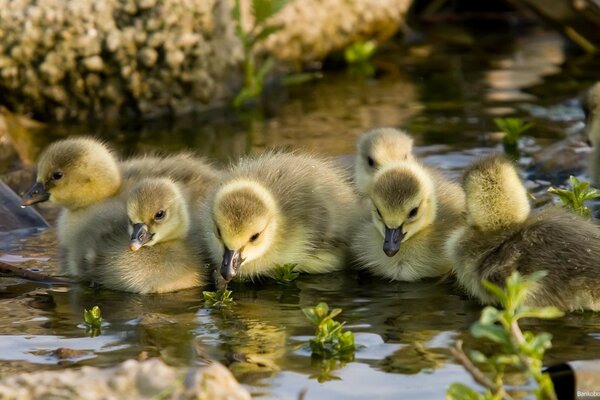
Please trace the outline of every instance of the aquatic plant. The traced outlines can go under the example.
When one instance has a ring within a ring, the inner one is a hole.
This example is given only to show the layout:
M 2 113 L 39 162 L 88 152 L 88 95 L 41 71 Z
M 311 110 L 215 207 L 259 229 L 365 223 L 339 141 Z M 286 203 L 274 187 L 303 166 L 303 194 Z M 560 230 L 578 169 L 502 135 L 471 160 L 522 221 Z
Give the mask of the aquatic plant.
M 86 332 L 90 334 L 91 337 L 95 337 L 100 335 L 102 322 L 103 320 L 101 314 L 101 310 L 99 306 L 95 306 L 90 310 L 84 308 L 84 322 L 86 326 Z
M 585 181 L 581 181 L 574 176 L 570 176 L 570 189 L 560 189 L 552 187 L 548 188 L 548 192 L 559 197 L 563 207 L 570 209 L 585 218 L 591 218 L 591 211 L 585 204 L 586 201 L 596 199 L 600 199 L 600 191 L 590 187 L 590 183 Z
M 343 310 L 338 308 L 329 311 L 329 307 L 326 303 L 322 302 L 316 306 L 304 308 L 302 310 L 307 318 L 316 328 L 315 337 L 308 342 L 313 355 L 323 359 L 334 358 L 345 360 L 352 360 L 356 349 L 353 332 L 342 330 L 345 323 L 341 323 L 334 320 Z
M 446 398 L 450 400 L 473 400 L 512 399 L 506 390 L 503 379 L 506 369 L 515 369 L 536 383 L 536 387 L 532 389 L 537 399 L 556 399 L 553 384 L 548 374 L 542 372 L 544 352 L 551 347 L 551 334 L 544 332 L 537 334 L 528 331 L 522 332 L 518 322 L 524 318 L 554 319 L 560 317 L 564 314 L 555 307 L 529 308 L 523 304 L 533 286 L 547 274 L 544 270 L 523 278 L 516 271 L 507 279 L 505 289 L 487 281 L 483 281 L 485 288 L 501 301 L 504 308 L 500 309 L 490 306 L 485 307 L 481 314 L 479 321 L 472 325 L 470 332 L 476 338 L 490 340 L 499 346 L 499 352 L 488 356 L 476 350 L 470 351 L 468 356 L 463 350 L 462 341 L 458 340 L 452 351 L 456 358 L 471 375 L 477 383 L 485 388 L 485 392 L 481 393 L 463 384 L 457 383 L 452 384 L 447 392 Z M 532 390 L 528 386 L 525 390 Z
M 345 60 L 349 67 L 349 71 L 352 73 L 368 77 L 372 76 L 375 72 L 375 69 L 370 60 L 377 50 L 377 43 L 372 40 L 370 41 L 361 41 L 355 42 L 345 49 L 344 54 Z
M 518 142 L 522 134 L 533 127 L 533 124 L 529 123 L 525 123 L 521 118 L 495 118 L 494 121 L 496 125 L 505 135 L 503 138 L 503 146 L 505 153 L 516 159 L 520 158 L 519 157 Z
M 270 36 L 282 28 L 280 25 L 268 25 L 268 20 L 285 6 L 289 0 L 252 0 L 251 5 L 251 11 L 253 19 L 253 25 L 250 29 L 246 30 L 242 23 L 241 0 L 235 0 L 232 15 L 235 21 L 236 25 L 235 31 L 243 46 L 243 60 L 244 78 L 243 87 L 233 101 L 234 106 L 239 107 L 246 101 L 260 96 L 263 90 L 265 77 L 274 65 L 274 60 L 272 56 L 268 56 L 264 59 L 257 58 L 255 51 L 256 45 L 264 41 Z
M 282 265 L 277 265 L 273 273 L 273 277 L 278 283 L 283 284 L 288 284 L 292 282 L 298 278 L 301 273 L 294 271 L 296 264 L 284 264 Z
M 211 307 L 216 307 L 223 306 L 229 304 L 233 302 L 233 298 L 231 297 L 232 291 L 226 289 L 221 292 L 209 291 L 202 291 L 204 300 L 206 306 Z

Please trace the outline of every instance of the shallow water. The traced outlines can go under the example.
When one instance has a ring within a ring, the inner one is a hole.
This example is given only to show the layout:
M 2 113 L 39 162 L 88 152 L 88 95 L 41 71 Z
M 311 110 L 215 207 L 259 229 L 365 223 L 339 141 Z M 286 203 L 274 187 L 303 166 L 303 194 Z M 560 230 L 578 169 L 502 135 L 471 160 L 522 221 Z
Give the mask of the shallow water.
M 208 358 L 223 361 L 256 397 L 295 398 L 301 390 L 308 389 L 306 398 L 401 398 L 440 399 L 451 382 L 471 380 L 453 361 L 448 349 L 458 337 L 464 338 L 467 347 L 474 343 L 465 332 L 477 318 L 481 307 L 461 295 L 449 282 L 392 283 L 353 273 L 302 277 L 288 286 L 269 282 L 234 286 L 235 305 L 225 308 L 205 308 L 200 288 L 166 295 L 135 295 L 76 286 L 50 286 L 8 277 L 0 278 L 0 373 L 85 365 L 108 366 L 138 355 L 160 356 L 172 365 L 192 365 Z M 405 127 L 415 135 L 418 153 L 428 162 L 440 166 L 454 176 L 476 156 L 500 149 L 492 118 L 499 115 L 520 115 L 533 119 L 537 126 L 521 144 L 529 151 L 520 162 L 525 166 L 535 151 L 553 143 L 581 127 L 582 114 L 574 97 L 592 81 L 600 78 L 598 61 L 569 55 L 562 40 L 553 34 L 508 32 L 502 37 L 481 34 L 468 49 L 435 42 L 410 47 L 390 46 L 382 50 L 375 62 L 379 72 L 375 79 L 361 79 L 342 71 L 326 73 L 322 80 L 274 93 L 274 100 L 264 110 L 239 114 L 220 110 L 139 125 L 82 127 L 55 126 L 46 137 L 33 140 L 33 150 L 67 134 L 88 133 L 104 136 L 126 155 L 142 151 L 192 149 L 223 162 L 248 153 L 257 153 L 271 146 L 301 148 L 350 160 L 356 137 L 365 129 L 387 125 Z M 355 334 L 359 348 L 354 361 L 343 364 L 314 361 L 302 346 L 313 331 L 300 309 L 321 301 L 344 310 L 340 317 Z M 535 323 L 527 328 L 549 330 L 554 336 L 554 347 L 548 354 L 547 363 L 600 357 L 600 314 L 575 312 L 558 321 Z M 34 236 L 14 235 L 0 244 L 0 261 L 48 272 L 56 271 L 56 238 L 53 228 Z M 99 304 L 106 322 L 99 337 L 90 338 L 83 325 L 83 309 Z M 59 360 L 51 351 L 61 347 L 84 351 L 75 359 Z M 547 184 L 533 175 L 528 183 L 535 193 L 543 193 Z

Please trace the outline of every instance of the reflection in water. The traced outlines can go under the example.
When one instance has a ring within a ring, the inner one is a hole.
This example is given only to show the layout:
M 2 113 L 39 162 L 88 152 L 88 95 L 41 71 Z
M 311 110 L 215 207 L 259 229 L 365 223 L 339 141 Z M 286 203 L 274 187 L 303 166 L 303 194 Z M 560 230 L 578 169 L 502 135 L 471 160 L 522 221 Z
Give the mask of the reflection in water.
M 482 346 L 465 333 L 481 309 L 457 292 L 450 282 L 391 283 L 352 273 L 323 276 L 304 276 L 287 287 L 271 283 L 234 287 L 235 304 L 223 309 L 204 308 L 200 289 L 162 295 L 139 295 L 92 289 L 76 285 L 69 287 L 51 287 L 6 277 L 0 278 L 0 324 L 4 337 L 0 339 L 0 373 L 58 367 L 61 361 L 50 352 L 61 346 L 90 351 L 87 356 L 68 361 L 76 365 L 110 365 L 131 357 L 160 356 L 173 365 L 191 365 L 209 357 L 226 363 L 255 394 L 290 399 L 307 387 L 307 398 L 441 398 L 447 386 L 454 381 L 470 382 L 463 370 L 452 361 L 447 349 L 458 336 L 464 339 L 467 347 Z M 172 151 L 189 148 L 223 162 L 270 147 L 298 147 L 336 156 L 354 153 L 355 137 L 364 130 L 385 125 L 407 128 L 416 135 L 417 152 L 428 162 L 450 171 L 455 178 L 472 159 L 496 149 L 499 142 L 492 137 L 494 115 L 531 113 L 536 120 L 535 141 L 546 145 L 566 134 L 547 130 L 558 123 L 538 112 L 573 96 L 587 81 L 598 79 L 599 70 L 593 62 L 565 56 L 562 41 L 555 36 L 535 33 L 512 40 L 484 36 L 468 52 L 440 44 L 423 44 L 421 53 L 403 49 L 383 50 L 373 63 L 380 69 L 374 79 L 362 79 L 339 73 L 328 73 L 325 79 L 281 92 L 264 109 L 237 113 L 227 110 L 121 126 L 52 126 L 42 135 L 18 131 L 19 143 L 28 143 L 26 156 L 31 158 L 49 142 L 73 133 L 101 135 L 125 155 L 149 151 Z M 314 360 L 303 346 L 315 331 L 300 310 L 322 301 L 344 310 L 340 317 L 356 335 L 356 343 L 362 346 L 351 363 Z M 596 357 L 600 352 L 600 314 L 575 312 L 558 321 L 537 322 L 525 328 L 550 331 L 554 336 L 554 347 L 548 354 L 548 362 Z M 56 272 L 57 257 L 55 231 L 51 229 L 29 238 L 8 237 L 0 245 L 0 257 L 24 256 L 10 263 Z M 83 309 L 100 305 L 106 324 L 97 338 L 87 337 L 83 325 Z M 57 210 L 44 206 L 42 211 L 51 217 Z M 576 117 L 563 125 L 578 123 Z

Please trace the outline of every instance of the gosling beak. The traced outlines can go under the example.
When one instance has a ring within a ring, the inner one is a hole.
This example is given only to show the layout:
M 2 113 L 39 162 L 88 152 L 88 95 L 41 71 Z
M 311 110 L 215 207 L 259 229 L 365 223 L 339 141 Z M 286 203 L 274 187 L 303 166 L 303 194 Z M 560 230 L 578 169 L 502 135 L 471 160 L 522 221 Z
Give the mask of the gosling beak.
M 133 224 L 133 231 L 131 237 L 130 245 L 130 249 L 135 252 L 139 250 L 143 246 L 151 240 L 153 236 L 148 230 L 147 225 L 141 223 Z
M 221 267 L 221 274 L 224 280 L 228 282 L 235 277 L 240 267 L 244 260 L 241 256 L 241 250 L 234 251 L 229 249 L 226 247 L 224 252 L 223 259 Z
M 405 235 L 402 231 L 402 226 L 393 229 L 386 227 L 385 230 L 385 235 L 383 249 L 384 253 L 389 257 L 393 256 L 399 251 L 401 242 Z
M 50 199 L 50 193 L 47 192 L 45 187 L 42 182 L 36 182 L 23 196 L 21 200 L 21 206 L 30 206 L 34 204 L 44 202 Z

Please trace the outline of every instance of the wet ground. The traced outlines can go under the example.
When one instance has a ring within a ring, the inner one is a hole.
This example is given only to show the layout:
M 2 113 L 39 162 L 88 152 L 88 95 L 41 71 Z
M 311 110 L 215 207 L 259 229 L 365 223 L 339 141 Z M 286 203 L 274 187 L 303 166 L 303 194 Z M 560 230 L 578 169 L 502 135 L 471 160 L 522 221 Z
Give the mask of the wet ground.
M 451 282 L 390 283 L 351 272 L 326 276 L 303 276 L 288 286 L 267 281 L 253 286 L 238 285 L 233 288 L 234 305 L 226 308 L 205 308 L 200 288 L 166 295 L 135 295 L 75 286 L 50 286 L 8 277 L 0 278 L 0 373 L 86 365 L 107 366 L 132 357 L 159 356 L 173 365 L 190 365 L 208 358 L 224 362 L 254 395 L 269 398 L 295 398 L 302 389 L 308 388 L 306 399 L 335 398 L 443 398 L 447 386 L 454 381 L 471 382 L 460 366 L 455 364 L 447 349 L 461 336 L 469 347 L 473 342 L 464 332 L 478 317 L 480 307 L 457 292 Z M 497 116 L 523 116 L 537 125 L 521 142 L 524 152 L 521 163 L 530 188 L 543 202 L 548 180 L 561 181 L 564 177 L 552 170 L 545 175 L 527 166 L 541 150 L 581 130 L 583 116 L 576 98 L 580 91 L 600 77 L 599 61 L 572 54 L 557 35 L 536 31 L 518 34 L 510 30 L 500 37 L 477 33 L 457 44 L 435 41 L 409 46 L 391 44 L 380 51 L 374 62 L 378 72 L 374 78 L 364 78 L 341 71 L 327 72 L 322 80 L 274 92 L 265 109 L 238 113 L 220 110 L 168 120 L 124 126 L 56 126 L 30 144 L 34 153 L 51 141 L 69 134 L 87 133 L 102 136 L 123 153 L 190 148 L 223 162 L 248 153 L 257 153 L 271 146 L 297 148 L 338 156 L 345 163 L 353 152 L 356 138 L 363 130 L 378 126 L 402 126 L 414 134 L 420 156 L 457 177 L 462 167 L 478 155 L 501 149 L 493 118 Z M 313 329 L 300 311 L 321 301 L 344 310 L 340 317 L 355 334 L 359 348 L 354 361 L 345 363 L 314 361 L 303 347 Z M 600 357 L 600 314 L 572 313 L 558 321 L 530 324 L 526 328 L 550 331 L 554 336 L 554 348 L 548 353 L 547 362 Z M 55 231 L 50 228 L 39 235 L 3 237 L 0 243 L 0 261 L 51 272 L 55 270 L 57 259 Z M 99 337 L 90 338 L 83 324 L 83 309 L 99 304 L 106 322 Z M 581 175 L 587 148 L 577 148 L 578 159 L 565 170 Z M 60 359 L 53 351 L 61 347 L 80 350 L 74 358 Z M 51 221 L 56 212 L 45 206 L 42 210 Z

